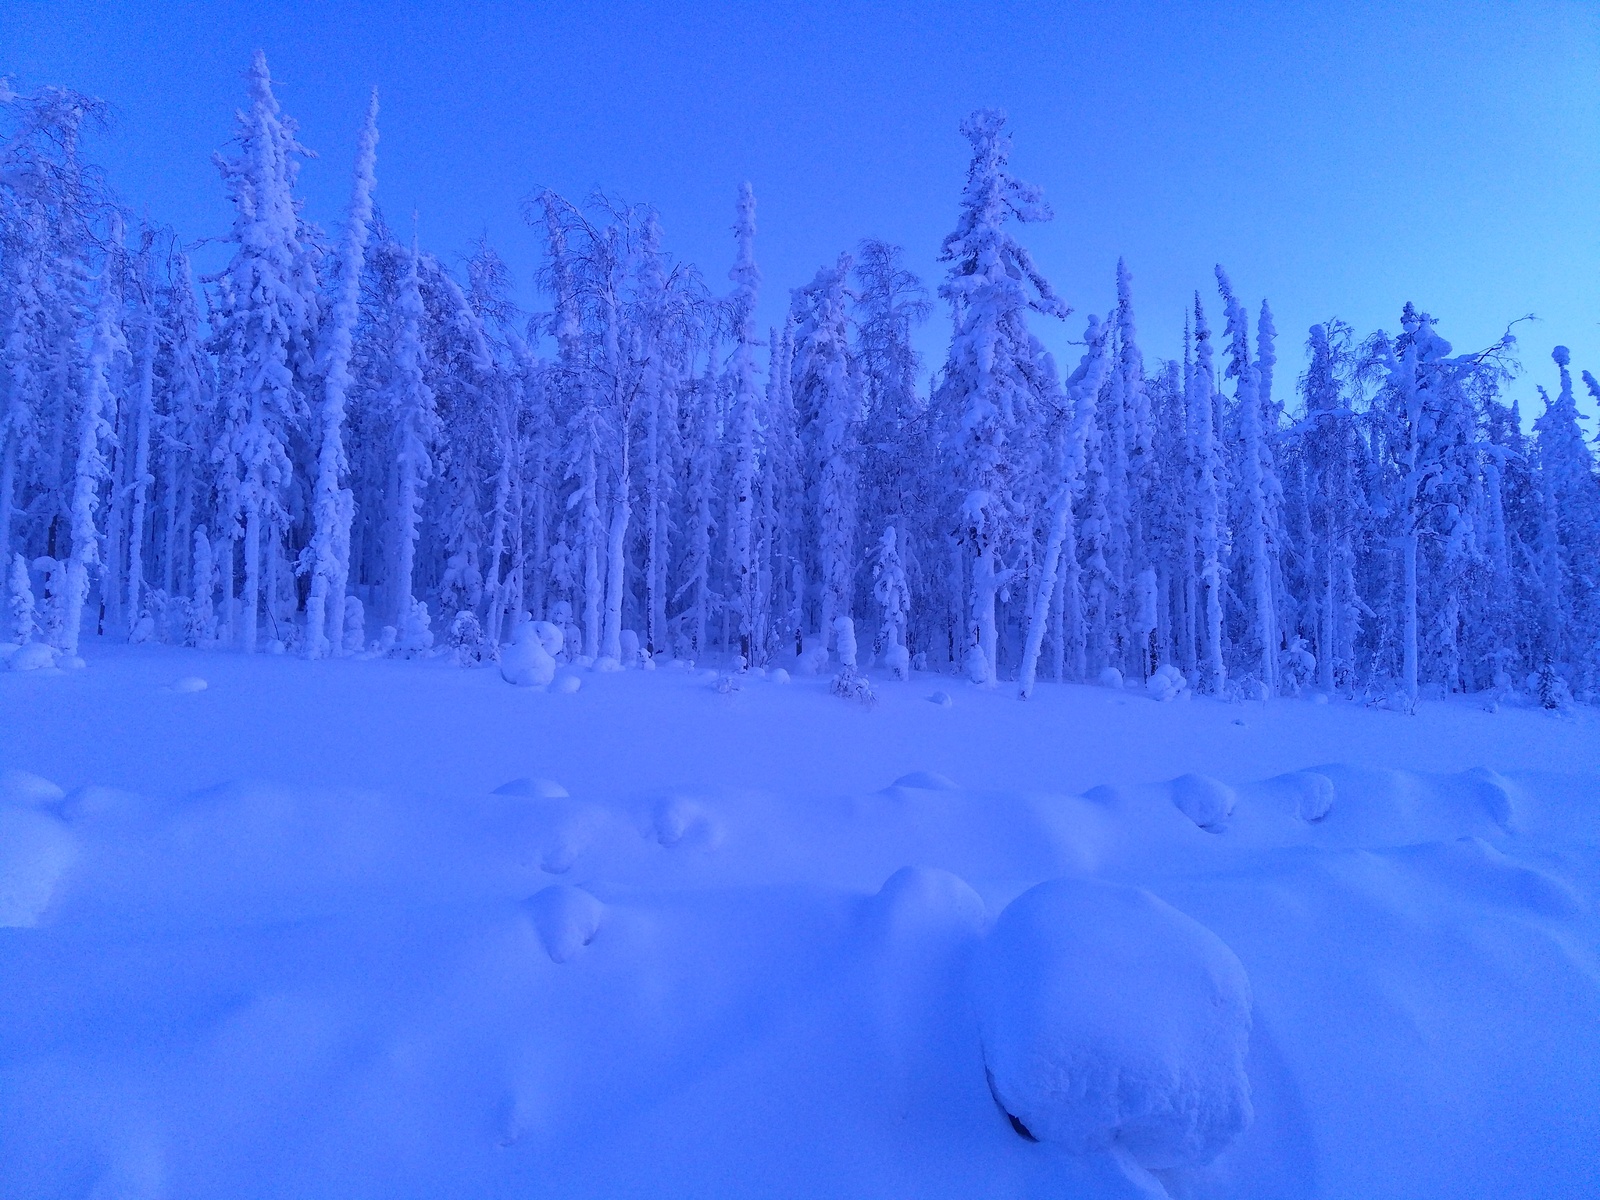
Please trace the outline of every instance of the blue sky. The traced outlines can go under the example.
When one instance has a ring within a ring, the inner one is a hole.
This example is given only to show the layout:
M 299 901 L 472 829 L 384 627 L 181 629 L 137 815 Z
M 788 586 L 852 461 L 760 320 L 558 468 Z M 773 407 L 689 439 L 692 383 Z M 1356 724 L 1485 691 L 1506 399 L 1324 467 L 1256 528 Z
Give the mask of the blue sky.
M 670 246 L 725 288 L 736 184 L 750 178 L 758 195 L 764 317 L 770 322 L 817 267 L 869 234 L 904 244 L 911 265 L 933 284 L 966 162 L 957 124 L 971 108 L 996 104 L 1011 112 L 1017 173 L 1045 187 L 1057 219 L 1024 234 L 1044 270 L 1078 313 L 1042 336 L 1069 355 L 1084 313 L 1107 310 L 1118 254 L 1129 260 L 1147 359 L 1178 353 L 1186 297 L 1198 286 L 1215 309 L 1212 264 L 1224 262 L 1242 294 L 1270 299 L 1279 319 L 1281 379 L 1299 371 L 1306 326 L 1335 313 L 1362 330 L 1391 326 L 1406 299 L 1430 310 L 1459 349 L 1491 343 L 1510 320 L 1533 311 L 1541 322 L 1517 327 L 1528 371 L 1514 392 L 1555 382 L 1549 347 L 1569 344 L 1577 364 L 1600 373 L 1600 12 L 1596 3 L 1209 5 L 1175 3 L 683 5 L 447 4 L 141 4 L 8 0 L 0 9 L 0 74 L 75 87 L 111 101 L 118 123 L 91 147 L 129 203 L 192 240 L 224 233 L 229 217 L 210 155 L 226 143 L 251 49 L 264 47 L 304 142 L 321 155 L 302 172 L 308 215 L 332 229 L 340 218 L 365 90 L 381 89 L 380 203 L 396 222 L 418 210 L 424 242 L 449 260 L 486 232 L 527 289 L 539 246 L 519 216 L 520 200 L 542 185 L 579 197 L 596 187 L 659 207 Z M 926 352 L 937 358 L 946 333 L 942 314 L 921 335 Z

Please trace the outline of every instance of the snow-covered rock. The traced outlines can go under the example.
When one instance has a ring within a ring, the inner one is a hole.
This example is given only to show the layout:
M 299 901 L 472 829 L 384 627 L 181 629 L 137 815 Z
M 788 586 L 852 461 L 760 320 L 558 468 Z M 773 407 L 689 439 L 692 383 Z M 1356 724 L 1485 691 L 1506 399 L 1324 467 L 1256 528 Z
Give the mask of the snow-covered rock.
M 582 679 L 576 674 L 565 674 L 556 681 L 555 689 L 558 694 L 574 694 L 582 688 Z M 602 662 L 609 661 L 613 662 L 616 660 L 601 660 Z
M 942 690 L 936 690 L 927 697 L 929 702 L 939 707 L 945 708 L 949 708 L 953 706 L 953 700 L 949 693 Z
M 1245 971 L 1236 956 L 1216 935 L 1144 889 L 1085 879 L 1061 879 L 1038 885 L 1011 903 L 1000 916 L 980 953 L 976 985 L 984 1058 L 997 1101 L 1034 1137 L 1082 1153 L 1119 1147 L 1148 1169 L 1202 1166 L 1209 1162 L 1248 1127 L 1253 1115 L 1245 1063 L 1251 1025 L 1251 994 Z
M 500 666 L 502 678 L 517 686 L 531 687 L 546 686 L 555 678 L 556 661 L 547 650 L 533 623 L 525 623 L 518 626 L 511 644 L 502 648 Z
M 789 684 L 791 680 L 790 672 L 780 666 L 770 671 L 768 677 L 771 682 L 778 684 Z
M 1235 808 L 1236 796 L 1235 790 L 1212 777 L 1190 773 L 1173 780 L 1171 785 L 1174 804 L 1200 828 L 1213 832 L 1222 832 Z
M 1124 677 L 1119 669 L 1108 666 L 1101 670 L 1098 676 L 1098 683 L 1103 687 L 1120 690 L 1124 687 Z
M 547 954 L 556 963 L 566 963 L 591 943 L 601 926 L 604 913 L 604 905 L 590 893 L 580 888 L 567 885 L 553 885 L 538 892 L 527 903 L 536 931 Z

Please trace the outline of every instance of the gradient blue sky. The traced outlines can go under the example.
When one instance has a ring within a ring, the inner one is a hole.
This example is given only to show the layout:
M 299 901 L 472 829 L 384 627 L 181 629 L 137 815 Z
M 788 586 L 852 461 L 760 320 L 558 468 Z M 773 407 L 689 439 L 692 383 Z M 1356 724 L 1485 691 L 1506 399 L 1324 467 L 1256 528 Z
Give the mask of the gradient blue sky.
M 776 320 L 791 288 L 868 234 L 904 244 L 911 264 L 932 284 L 966 163 L 957 123 L 972 108 L 998 104 L 1011 112 L 1018 174 L 1045 187 L 1057 219 L 1024 234 L 1043 269 L 1078 312 L 1045 340 L 1068 354 L 1084 313 L 1107 310 L 1117 255 L 1128 258 L 1147 358 L 1178 354 L 1186 296 L 1198 286 L 1215 309 L 1212 263 L 1224 262 L 1242 294 L 1269 297 L 1279 320 L 1281 379 L 1301 370 L 1306 326 L 1335 313 L 1363 330 L 1393 325 L 1406 299 L 1432 311 L 1458 349 L 1482 347 L 1525 312 L 1542 320 L 1517 327 L 1527 371 L 1515 394 L 1555 381 L 1549 347 L 1569 344 L 1578 364 L 1600 373 L 1600 3 L 1208 4 L 1173 3 L 917 4 L 652 5 L 299 3 L 183 4 L 5 0 L 0 6 L 0 70 L 25 85 L 59 82 L 110 100 L 118 123 L 91 147 L 130 204 L 192 239 L 224 233 L 229 216 L 209 154 L 227 142 L 251 49 L 264 47 L 304 142 L 322 155 L 301 176 L 309 215 L 331 229 L 340 219 L 365 90 L 381 89 L 380 203 L 394 220 L 419 210 L 423 241 L 449 260 L 485 232 L 512 264 L 527 304 L 538 240 L 519 218 L 519 201 L 545 184 L 576 198 L 597 186 L 659 207 L 670 246 L 725 289 L 735 185 L 748 177 L 758 196 L 764 318 Z M 930 356 L 940 355 L 947 325 L 941 312 L 920 339 Z

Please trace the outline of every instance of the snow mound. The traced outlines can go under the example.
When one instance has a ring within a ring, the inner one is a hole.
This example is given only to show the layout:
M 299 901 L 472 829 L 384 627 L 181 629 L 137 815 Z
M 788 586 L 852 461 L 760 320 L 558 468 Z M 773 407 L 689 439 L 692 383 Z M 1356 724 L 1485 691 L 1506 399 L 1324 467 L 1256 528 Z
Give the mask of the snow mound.
M 494 795 L 523 797 L 537 799 L 566 799 L 569 795 L 567 789 L 555 781 L 539 778 L 518 777 L 503 784 L 492 790 Z
M 769 675 L 770 681 L 777 684 L 788 684 L 791 680 L 790 673 L 785 669 L 780 667 L 772 670 Z
M 658 800 L 651 808 L 643 830 L 644 836 L 664 847 L 673 847 L 679 844 L 709 846 L 718 841 L 720 832 L 716 823 L 700 804 L 678 795 L 669 795 Z
M 1310 823 L 1317 823 L 1326 818 L 1332 809 L 1335 797 L 1335 785 L 1327 775 L 1311 771 L 1297 771 L 1280 777 L 1280 781 L 1292 797 L 1295 815 L 1301 820 Z
M 173 682 L 170 686 L 170 691 L 179 694 L 191 694 L 205 691 L 208 687 L 208 682 L 203 678 L 195 676 L 184 676 Z
M 16 805 L 0 806 L 0 927 L 33 927 L 52 899 L 58 881 L 76 855 L 76 843 L 66 824 L 48 812 Z
M 1099 672 L 1098 679 L 1100 686 L 1112 689 L 1122 689 L 1124 685 L 1124 679 L 1122 673 L 1117 668 L 1108 666 Z
M 7 668 L 13 671 L 29 671 L 49 668 L 56 665 L 55 654 L 51 647 L 44 643 L 35 641 L 22 645 L 12 652 L 6 660 Z
M 65 791 L 57 784 L 40 776 L 22 770 L 8 770 L 0 774 L 0 801 L 9 802 L 31 807 L 47 807 L 60 803 L 65 797 Z
M 547 650 L 536 630 L 536 623 L 524 623 L 517 628 L 512 643 L 502 649 L 500 662 L 501 678 L 514 685 L 526 687 L 547 686 L 555 676 L 555 660 Z
M 563 676 L 556 682 L 555 689 L 559 694 L 574 694 L 582 688 L 582 679 L 576 675 L 569 674 Z M 604 666 L 598 666 L 596 670 L 605 670 Z M 616 661 L 601 659 L 602 664 L 608 661 Z
M 895 780 L 891 786 L 898 788 L 903 788 L 938 791 L 960 791 L 959 785 L 945 775 L 931 771 L 919 770 L 901 776 Z
M 1488 768 L 1478 767 L 1464 773 L 1465 777 L 1476 792 L 1492 820 L 1505 832 L 1514 832 L 1515 813 L 1512 794 L 1513 786 L 1506 778 Z
M 937 706 L 945 708 L 949 708 L 953 706 L 953 699 L 946 691 L 938 690 L 929 695 L 927 699 L 931 703 Z
M 602 656 L 595 661 L 593 668 L 598 673 L 614 673 L 622 671 L 624 668 L 622 663 L 618 658 L 609 656 Z
M 600 901 L 583 889 L 567 885 L 553 885 L 542 890 L 527 901 L 536 931 L 547 954 L 556 963 L 568 962 L 593 940 L 602 923 L 605 908 Z
M 986 921 L 986 909 L 982 899 L 965 880 L 947 870 L 920 866 L 906 866 L 896 871 L 869 901 L 869 923 L 880 936 L 893 943 L 960 940 L 980 933 Z
M 1173 804 L 1203 830 L 1220 833 L 1225 827 L 1235 807 L 1236 795 L 1232 788 L 1211 777 L 1190 773 L 1173 780 L 1171 784 Z
M 1143 889 L 1084 879 L 1060 879 L 1032 887 L 1004 910 L 982 948 L 976 984 L 984 1058 L 997 1101 L 1036 1138 L 1082 1154 L 1118 1146 L 1147 1169 L 1203 1166 L 1247 1129 L 1253 1117 L 1245 1060 L 1251 1025 L 1250 982 L 1236 956 L 1215 934 Z

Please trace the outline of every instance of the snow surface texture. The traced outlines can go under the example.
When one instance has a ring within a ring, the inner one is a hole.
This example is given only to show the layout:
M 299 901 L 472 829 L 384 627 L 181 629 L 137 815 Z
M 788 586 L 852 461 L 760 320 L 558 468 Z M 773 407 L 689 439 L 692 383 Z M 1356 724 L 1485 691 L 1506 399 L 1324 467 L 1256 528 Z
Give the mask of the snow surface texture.
M 1029 703 L 945 678 L 875 679 L 873 709 L 832 697 L 827 674 L 718 690 L 697 670 L 562 671 L 585 685 L 573 696 L 424 658 L 327 661 L 90 644 L 88 669 L 0 674 L 0 1196 L 949 1197 L 1592 1197 L 1600 1177 L 1600 734 L 1593 715 L 1424 701 L 1414 716 L 1342 703 L 1161 701 L 1141 688 L 1040 686 Z

